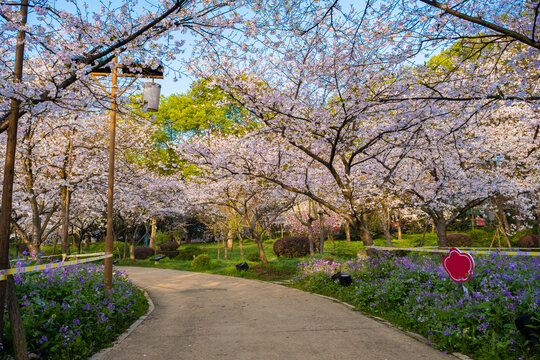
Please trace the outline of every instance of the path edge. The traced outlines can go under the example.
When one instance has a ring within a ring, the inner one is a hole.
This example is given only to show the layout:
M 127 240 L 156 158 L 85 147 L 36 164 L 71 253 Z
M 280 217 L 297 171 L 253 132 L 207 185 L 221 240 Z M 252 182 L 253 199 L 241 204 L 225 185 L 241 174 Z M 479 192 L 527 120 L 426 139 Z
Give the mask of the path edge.
M 116 339 L 110 347 L 103 349 L 89 358 L 89 360 L 101 360 L 106 354 L 117 346 L 125 339 L 153 312 L 155 308 L 154 304 L 152 300 L 148 294 L 146 290 L 144 290 L 144 295 L 148 302 L 149 307 L 146 313 L 140 317 L 123 333 Z

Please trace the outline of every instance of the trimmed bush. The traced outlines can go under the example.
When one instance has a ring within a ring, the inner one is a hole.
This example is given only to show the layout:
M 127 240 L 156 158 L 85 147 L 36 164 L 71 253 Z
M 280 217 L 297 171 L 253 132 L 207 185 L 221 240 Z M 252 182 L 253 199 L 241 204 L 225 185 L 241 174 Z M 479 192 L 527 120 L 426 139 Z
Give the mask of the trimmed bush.
M 259 262 L 261 261 L 259 252 L 254 252 L 247 255 L 246 258 L 249 261 L 255 262 Z
M 489 234 L 484 230 L 479 229 L 475 229 L 468 232 L 468 236 L 472 239 L 472 241 L 476 243 L 488 238 L 489 236 Z
M 531 234 L 530 234 L 520 237 L 517 243 L 519 248 L 533 248 L 540 247 L 540 237 L 539 235 Z
M 203 254 L 199 255 L 193 259 L 192 264 L 193 268 L 198 269 L 204 269 L 209 267 L 211 262 L 210 259 L 210 257 L 206 254 Z
M 179 256 L 178 254 L 178 258 L 181 260 L 190 261 L 194 260 L 195 257 L 204 253 L 204 250 L 201 248 L 193 246 L 186 246 L 181 250 Z
M 306 256 L 309 252 L 309 239 L 304 236 L 294 236 L 292 237 L 284 237 L 279 239 L 274 243 L 273 250 L 276 256 L 280 257 L 291 258 L 301 257 Z
M 471 247 L 473 243 L 472 239 L 467 235 L 465 234 L 448 234 L 447 237 L 447 245 L 450 247 Z
M 180 244 L 175 241 L 168 241 L 159 245 L 161 251 L 173 251 L 177 250 L 180 246 Z
M 135 259 L 139 259 L 143 260 L 148 258 L 154 255 L 155 254 L 155 250 L 153 248 L 149 247 L 142 247 L 134 249 Z

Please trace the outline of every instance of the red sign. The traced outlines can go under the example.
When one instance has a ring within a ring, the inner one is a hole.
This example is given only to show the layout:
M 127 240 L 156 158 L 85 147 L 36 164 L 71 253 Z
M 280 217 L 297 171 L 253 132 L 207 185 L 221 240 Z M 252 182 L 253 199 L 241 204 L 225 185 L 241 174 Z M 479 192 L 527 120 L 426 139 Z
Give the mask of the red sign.
M 481 217 L 478 217 L 474 220 L 476 221 L 476 225 L 479 226 L 485 226 L 485 219 Z
M 469 280 L 473 272 L 475 263 L 471 255 L 467 253 L 462 253 L 459 249 L 455 248 L 451 248 L 449 254 L 443 258 L 443 266 L 445 270 L 453 281 L 460 283 L 465 282 Z

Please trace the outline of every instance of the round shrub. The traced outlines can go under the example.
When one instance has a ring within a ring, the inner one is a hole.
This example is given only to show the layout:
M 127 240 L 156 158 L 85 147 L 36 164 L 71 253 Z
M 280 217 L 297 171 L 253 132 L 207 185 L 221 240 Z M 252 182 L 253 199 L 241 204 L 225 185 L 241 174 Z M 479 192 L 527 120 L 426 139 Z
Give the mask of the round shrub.
M 274 243 L 273 250 L 276 256 L 281 257 L 290 258 L 301 257 L 306 256 L 309 252 L 309 239 L 304 236 L 294 236 L 292 237 L 284 237 L 279 239 Z
M 193 268 L 198 269 L 204 269 L 209 267 L 210 265 L 210 257 L 206 254 L 200 254 L 192 260 L 192 264 Z
M 531 248 L 540 247 L 540 237 L 539 235 L 531 234 L 530 234 L 520 237 L 517 243 L 519 248 Z
M 448 234 L 447 237 L 447 245 L 450 247 L 471 247 L 473 243 L 472 239 L 467 235 L 465 234 Z
M 174 251 L 178 249 L 179 246 L 180 248 L 180 244 L 175 241 L 168 241 L 159 245 L 161 251 Z
M 472 240 L 474 242 L 479 242 L 483 240 L 488 238 L 488 233 L 484 230 L 478 229 L 474 229 L 476 230 L 471 230 L 468 234 L 468 235 Z
M 247 255 L 246 258 L 248 261 L 257 262 L 261 262 L 260 255 L 258 252 L 254 252 Z
M 155 250 L 153 248 L 149 247 L 139 247 L 141 248 L 136 248 L 134 251 L 135 255 L 135 259 L 141 259 L 143 260 L 148 258 L 154 255 L 155 254 Z
M 193 246 L 188 246 L 183 248 L 178 256 L 179 260 L 191 261 L 196 257 L 204 253 L 204 250 L 201 248 Z

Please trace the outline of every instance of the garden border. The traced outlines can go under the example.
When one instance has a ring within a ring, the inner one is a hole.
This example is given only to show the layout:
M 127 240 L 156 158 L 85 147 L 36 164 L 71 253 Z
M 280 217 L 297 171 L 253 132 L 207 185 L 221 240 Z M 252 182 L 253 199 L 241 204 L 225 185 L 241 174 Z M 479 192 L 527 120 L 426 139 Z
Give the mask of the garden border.
M 88 360 L 101 360 L 103 356 L 104 356 L 118 345 L 132 333 L 154 310 L 154 305 L 152 300 L 148 294 L 146 290 L 144 290 L 144 295 L 148 301 L 149 307 L 146 313 L 140 317 L 123 333 L 116 338 L 111 346 L 108 347 L 91 356 Z

